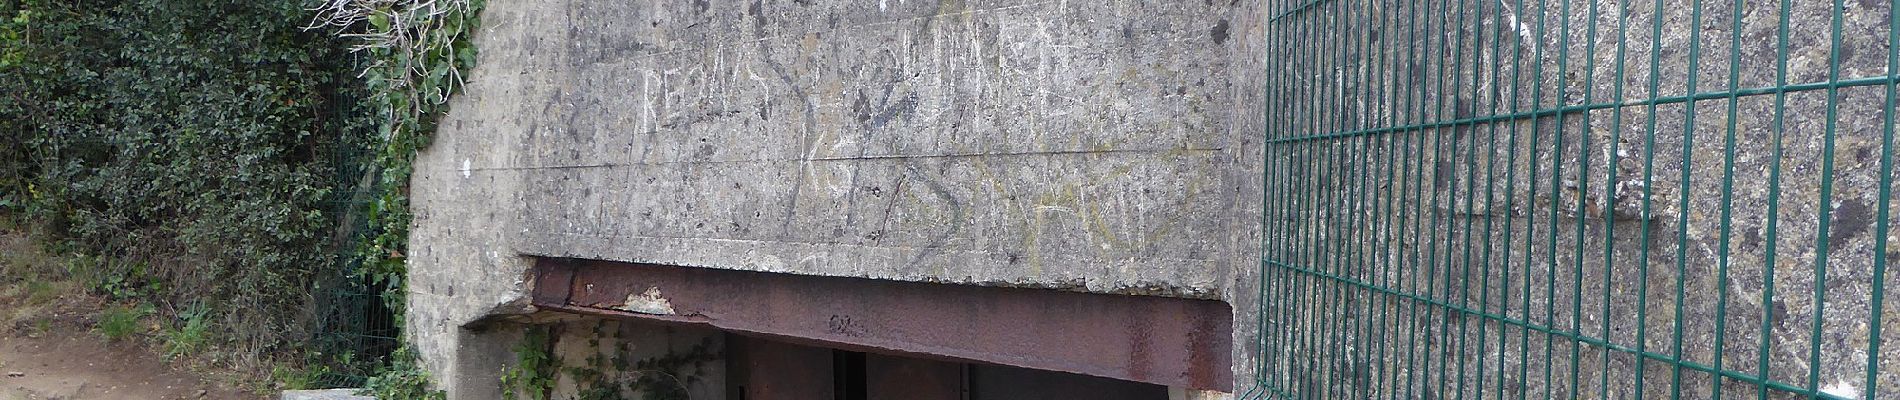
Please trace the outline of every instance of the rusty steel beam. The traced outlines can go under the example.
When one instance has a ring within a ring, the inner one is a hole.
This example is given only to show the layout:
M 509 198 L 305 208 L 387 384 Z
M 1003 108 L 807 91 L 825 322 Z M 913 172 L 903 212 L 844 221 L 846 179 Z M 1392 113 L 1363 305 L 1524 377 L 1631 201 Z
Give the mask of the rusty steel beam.
M 541 258 L 537 263 L 533 302 L 540 308 L 607 316 L 709 325 L 736 332 L 797 339 L 852 350 L 997 364 L 1074 373 L 1194 389 L 1231 391 L 1230 352 L 1231 315 L 1229 305 L 1216 301 L 829 277 L 581 260 Z

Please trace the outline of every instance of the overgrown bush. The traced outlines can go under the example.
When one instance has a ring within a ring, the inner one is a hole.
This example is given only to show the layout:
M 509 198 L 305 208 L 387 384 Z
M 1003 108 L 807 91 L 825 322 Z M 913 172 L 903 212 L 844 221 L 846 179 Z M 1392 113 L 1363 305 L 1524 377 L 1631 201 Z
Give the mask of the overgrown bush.
M 69 273 L 108 297 L 152 302 L 176 315 L 179 304 L 203 304 L 210 310 L 168 334 L 211 343 L 238 343 L 241 355 L 288 354 L 322 317 L 313 314 L 321 281 L 354 275 L 389 293 L 385 300 L 401 314 L 408 218 L 406 191 L 412 157 L 423 145 L 475 57 L 470 40 L 482 4 L 480 0 L 0 0 L 0 141 L 0 213 L 23 216 L 60 241 L 57 251 L 73 255 Z M 388 392 L 433 395 L 409 353 L 399 353 L 383 378 L 371 382 Z M 368 225 L 361 236 L 339 226 Z M 361 270 L 341 271 L 339 265 L 362 265 Z
M 404 307 L 402 286 L 406 279 L 406 247 L 411 216 L 408 206 L 407 188 L 416 152 L 427 146 L 440 116 L 446 113 L 448 99 L 460 91 L 464 72 L 473 67 L 476 51 L 470 38 L 479 24 L 479 14 L 485 0 L 323 0 L 310 29 L 332 31 L 353 41 L 352 51 L 367 56 L 362 82 L 367 85 L 367 106 L 378 118 L 377 135 L 371 142 L 377 179 L 371 187 L 375 197 L 368 204 L 369 234 L 357 254 L 363 258 L 365 275 L 375 284 L 390 289 L 385 297 L 399 314 Z
M 364 94 L 344 42 L 324 33 L 300 30 L 312 3 L 293 0 L 0 0 L 0 141 L 0 210 L 23 217 L 59 240 L 57 251 L 91 256 L 75 273 L 104 295 L 152 302 L 163 312 L 184 304 L 207 304 L 210 331 L 248 356 L 286 351 L 310 334 L 312 284 L 318 276 L 334 275 L 335 219 L 326 202 L 340 185 L 340 157 L 369 141 L 368 116 L 354 104 Z
M 362 244 L 355 249 L 364 267 L 360 272 L 372 282 L 388 290 L 383 297 L 395 312 L 402 314 L 407 276 L 406 246 L 411 215 L 408 208 L 407 189 L 415 153 L 427 145 L 440 116 L 447 112 L 448 99 L 461 90 L 463 72 L 473 67 L 476 53 L 471 38 L 479 24 L 483 0 L 326 0 L 317 10 L 311 29 L 331 31 L 354 40 L 353 50 L 366 56 L 366 68 L 362 75 L 369 91 L 368 106 L 379 119 L 376 139 L 371 141 L 376 172 L 367 214 L 369 229 Z M 446 398 L 445 392 L 430 389 L 429 376 L 421 367 L 414 352 L 406 345 L 395 352 L 388 367 L 369 379 L 366 389 L 377 398 L 395 400 L 428 400 Z

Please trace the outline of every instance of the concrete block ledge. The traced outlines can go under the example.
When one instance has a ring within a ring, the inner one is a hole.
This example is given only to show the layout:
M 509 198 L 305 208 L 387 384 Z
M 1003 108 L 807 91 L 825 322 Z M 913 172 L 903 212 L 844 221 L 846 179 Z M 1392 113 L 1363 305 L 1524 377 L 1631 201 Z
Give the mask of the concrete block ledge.
M 280 400 L 374 400 L 374 397 L 356 395 L 355 392 L 361 389 L 327 389 L 323 390 L 290 390 L 281 392 Z

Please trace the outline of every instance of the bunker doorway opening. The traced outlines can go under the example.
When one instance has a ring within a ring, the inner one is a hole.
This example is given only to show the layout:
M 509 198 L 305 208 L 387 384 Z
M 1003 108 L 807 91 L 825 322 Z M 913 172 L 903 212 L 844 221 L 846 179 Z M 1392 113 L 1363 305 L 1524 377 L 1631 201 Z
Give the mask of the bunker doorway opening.
M 1009 399 L 1075 398 L 1077 388 L 1093 388 L 1085 398 L 1167 399 L 1172 392 L 1231 390 L 1231 308 L 1218 301 L 891 281 L 551 258 L 536 260 L 532 300 L 538 310 L 710 330 L 721 333 L 726 381 L 734 387 L 725 398 L 822 398 L 805 396 L 758 396 L 798 388 L 840 399 L 877 398 Z M 793 365 L 823 366 L 821 375 Z M 783 371 L 806 371 L 802 377 Z

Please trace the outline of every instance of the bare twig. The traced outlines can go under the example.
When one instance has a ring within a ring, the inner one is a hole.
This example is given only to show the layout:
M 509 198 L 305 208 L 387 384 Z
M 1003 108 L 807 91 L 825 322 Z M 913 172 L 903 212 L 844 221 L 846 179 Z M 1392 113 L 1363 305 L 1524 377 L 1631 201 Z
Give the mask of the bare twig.
M 464 15 L 471 10 L 467 0 L 327 0 L 311 10 L 314 18 L 304 29 L 335 29 L 340 37 L 356 40 L 349 48 L 353 52 L 375 49 L 390 51 L 392 56 L 372 61 L 365 69 L 387 68 L 402 72 L 384 77 L 384 83 L 396 88 L 415 87 L 418 81 L 427 78 L 429 71 L 418 61 L 435 51 L 446 50 L 450 58 L 445 76 L 456 86 L 462 85 L 464 75 L 454 61 L 453 43 L 468 32 L 442 30 L 449 15 Z M 437 105 L 448 100 L 450 90 L 445 87 L 429 93 L 411 93 L 410 106 L 415 114 L 425 111 L 422 99 Z M 378 26 L 358 27 L 375 20 L 380 20 Z M 389 65 L 393 61 L 402 65 Z

